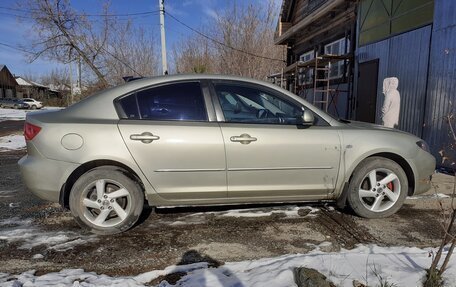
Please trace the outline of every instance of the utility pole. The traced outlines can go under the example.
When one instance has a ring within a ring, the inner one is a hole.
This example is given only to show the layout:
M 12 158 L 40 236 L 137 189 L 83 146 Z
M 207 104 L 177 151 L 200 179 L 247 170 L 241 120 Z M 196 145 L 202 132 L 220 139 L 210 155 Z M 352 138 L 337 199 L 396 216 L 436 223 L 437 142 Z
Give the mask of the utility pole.
M 81 62 L 81 58 L 79 55 L 78 60 L 78 79 L 77 86 L 79 90 L 80 93 L 82 90 L 82 83 L 81 85 L 82 79 L 82 71 Z
M 68 106 L 72 104 L 73 104 L 73 98 L 74 94 L 73 87 L 73 82 L 72 77 L 73 79 L 72 72 L 73 74 L 72 66 L 72 62 L 69 62 L 69 73 L 70 89 L 70 94 L 69 103 L 67 103 L 67 107 Z
M 159 0 L 160 14 L 160 24 L 161 36 L 162 64 L 162 71 L 164 75 L 167 75 L 168 73 L 167 59 L 166 52 L 166 44 L 165 33 L 164 12 L 165 14 L 164 5 L 164 0 Z

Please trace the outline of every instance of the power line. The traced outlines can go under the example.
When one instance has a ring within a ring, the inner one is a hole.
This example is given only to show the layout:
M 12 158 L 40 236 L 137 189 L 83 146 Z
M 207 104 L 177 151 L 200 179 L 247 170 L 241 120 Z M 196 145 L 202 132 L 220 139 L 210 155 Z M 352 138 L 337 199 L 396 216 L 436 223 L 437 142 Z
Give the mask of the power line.
M 103 50 L 112 57 L 128 68 L 141 77 L 145 77 L 144 76 L 132 67 L 127 63 L 122 60 L 112 53 L 108 51 L 108 50 L 101 46 L 100 48 Z
M 159 10 L 155 10 L 157 11 L 138 12 L 134 13 L 115 14 L 78 14 L 82 16 L 93 17 L 121 17 L 136 16 L 155 15 L 159 14 Z
M 3 46 L 16 50 L 26 53 L 31 54 L 36 54 L 30 51 L 28 51 L 19 47 L 14 46 L 9 44 L 3 43 L 0 42 L 0 45 Z
M 187 28 L 203 37 L 220 45 L 228 48 L 238 52 L 246 54 L 250 56 L 264 59 L 276 61 L 285 62 L 285 61 L 281 59 L 273 58 L 256 54 L 237 48 L 229 45 L 213 38 L 197 30 L 181 21 L 168 12 L 166 12 L 166 14 L 179 23 Z
M 80 13 L 76 13 L 77 16 L 96 17 L 119 17 L 136 16 L 155 15 L 159 13 L 161 11 L 157 10 L 150 10 L 152 11 L 136 12 L 132 13 L 110 14 L 92 14 Z M 20 12 L 24 13 L 41 12 L 41 10 L 37 9 L 23 9 L 0 6 L 0 10 L 1 9 Z M 3 14 L 21 17 L 26 17 L 14 14 L 8 14 L 3 12 L 0 14 Z
M 12 14 L 13 13 L 0 12 L 0 15 L 3 15 L 10 16 L 22 19 L 29 19 L 31 18 L 24 15 Z
M 142 77 L 144 76 L 136 70 L 127 63 L 118 58 L 117 56 L 110 52 L 106 49 L 102 47 L 100 48 L 103 50 L 109 55 L 131 70 L 135 73 Z M 12 49 L 20 51 L 25 53 L 34 55 L 36 53 L 31 52 L 26 50 L 9 44 L 3 43 L 0 42 L 0 46 L 4 46 Z

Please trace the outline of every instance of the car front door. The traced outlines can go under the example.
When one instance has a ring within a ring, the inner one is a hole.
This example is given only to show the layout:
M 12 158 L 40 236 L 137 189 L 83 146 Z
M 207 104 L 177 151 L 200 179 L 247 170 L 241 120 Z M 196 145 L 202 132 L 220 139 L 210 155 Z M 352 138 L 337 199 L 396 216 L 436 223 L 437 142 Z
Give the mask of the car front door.
M 338 131 L 316 115 L 316 122 L 310 126 L 300 124 L 305 107 L 291 99 L 272 89 L 257 85 L 230 81 L 214 81 L 212 91 L 214 100 L 220 109 L 218 117 L 223 117 L 221 125 L 226 151 L 228 188 L 228 196 L 232 198 L 274 198 L 274 200 L 326 198 L 327 194 L 333 191 L 336 183 L 340 159 L 340 140 Z
M 207 110 L 205 106 L 212 106 L 207 88 L 202 88 L 200 82 L 178 82 L 155 87 L 147 88 L 119 99 L 117 105 L 122 114 L 118 127 L 129 150 L 138 165 L 158 194 L 162 197 L 169 200 L 187 200 L 221 198 L 227 198 L 225 153 L 223 140 L 220 128 L 216 121 L 211 121 L 211 109 Z

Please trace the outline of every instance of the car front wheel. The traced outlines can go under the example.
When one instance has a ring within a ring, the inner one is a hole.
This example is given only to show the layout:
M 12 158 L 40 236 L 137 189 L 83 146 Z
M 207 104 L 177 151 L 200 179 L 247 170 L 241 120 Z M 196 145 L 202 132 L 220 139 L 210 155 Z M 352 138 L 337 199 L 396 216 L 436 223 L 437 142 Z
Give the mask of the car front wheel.
M 120 170 L 108 168 L 98 168 L 90 171 L 83 175 L 76 181 L 71 190 L 69 203 L 71 212 L 80 226 L 94 233 L 106 235 L 120 233 L 129 229 L 136 223 L 143 209 L 144 199 L 144 195 L 138 184 Z
M 399 210 L 406 198 L 408 191 L 408 181 L 405 173 L 401 166 L 391 160 L 380 157 L 373 157 L 363 160 L 355 170 L 349 185 L 348 203 L 355 213 L 361 217 L 372 218 L 380 218 L 390 216 Z

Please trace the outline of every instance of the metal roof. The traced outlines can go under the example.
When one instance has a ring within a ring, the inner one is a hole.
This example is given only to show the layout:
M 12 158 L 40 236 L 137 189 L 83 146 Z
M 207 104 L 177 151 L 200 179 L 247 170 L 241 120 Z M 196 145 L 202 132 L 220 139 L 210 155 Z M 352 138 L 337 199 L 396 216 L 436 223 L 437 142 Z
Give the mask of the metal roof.
M 32 84 L 23 78 L 21 77 L 15 77 L 16 81 L 19 84 L 17 85 L 24 86 L 32 86 Z

